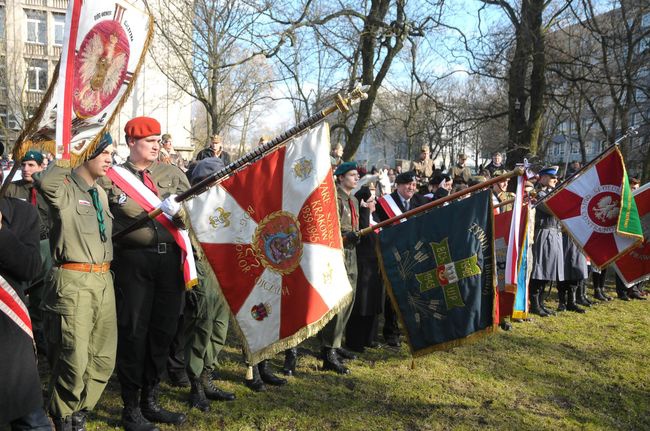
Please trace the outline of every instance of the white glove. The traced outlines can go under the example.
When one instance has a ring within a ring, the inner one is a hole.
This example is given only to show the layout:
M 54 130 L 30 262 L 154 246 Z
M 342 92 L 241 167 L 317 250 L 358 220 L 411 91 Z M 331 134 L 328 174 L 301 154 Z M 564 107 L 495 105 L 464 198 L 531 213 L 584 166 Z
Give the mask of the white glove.
M 176 201 L 175 199 L 177 195 L 176 194 L 172 194 L 162 201 L 159 207 L 165 214 L 171 217 L 175 216 L 179 213 L 182 208 L 181 203 Z

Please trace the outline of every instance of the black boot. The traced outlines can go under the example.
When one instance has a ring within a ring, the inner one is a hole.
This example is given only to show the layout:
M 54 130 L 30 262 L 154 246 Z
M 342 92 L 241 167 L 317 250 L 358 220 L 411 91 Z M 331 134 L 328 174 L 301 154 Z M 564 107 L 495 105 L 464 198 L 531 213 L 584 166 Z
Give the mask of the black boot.
M 190 381 L 191 386 L 189 400 L 190 408 L 196 408 L 202 412 L 206 412 L 210 411 L 210 404 L 206 396 L 201 382 L 201 378 L 191 378 Z
M 186 415 L 183 413 L 177 413 L 165 409 L 158 403 L 157 394 L 157 389 L 156 384 L 152 386 L 147 386 L 142 389 L 142 397 L 140 401 L 140 406 L 143 416 L 148 420 L 152 422 L 180 425 L 186 421 Z
M 122 398 L 124 403 L 124 407 L 122 411 L 121 423 L 125 431 L 159 431 L 159 429 L 153 424 L 144 418 L 140 409 L 138 401 L 138 391 L 133 392 L 122 392 Z
M 555 311 L 552 310 L 546 307 L 544 303 L 546 296 L 544 291 L 545 289 L 546 284 L 544 284 L 540 286 L 540 287 L 538 295 L 539 308 L 543 310 L 547 315 L 556 315 Z M 552 288 L 552 286 L 549 286 L 549 295 Z
M 639 291 L 636 289 L 636 285 L 632 287 L 627 289 L 627 294 L 630 299 L 645 300 L 647 300 L 647 298 L 641 295 Z
M 291 376 L 295 375 L 295 371 L 297 362 L 298 355 L 298 351 L 296 347 L 289 349 L 285 350 L 285 359 L 282 371 L 283 375 Z
M 598 286 L 594 285 L 594 298 L 600 301 L 608 301 L 607 297 L 605 296 L 603 291 L 601 290 L 603 289 Z
M 323 370 L 331 370 L 336 372 L 339 374 L 349 374 L 350 370 L 341 363 L 335 348 L 323 348 Z
M 560 312 L 566 311 L 567 307 L 567 287 L 565 282 L 561 282 L 559 283 L 558 284 L 558 306 L 557 311 Z
M 586 293 L 586 288 L 584 284 L 581 280 L 577 282 L 576 297 L 576 303 L 583 306 L 590 307 L 592 306 L 592 302 L 587 298 Z
M 276 376 L 271 372 L 269 361 L 267 360 L 262 360 L 258 365 L 258 367 L 261 379 L 267 384 L 274 386 L 281 386 L 286 384 L 287 380 Z
M 72 424 L 72 431 L 86 431 L 86 418 L 87 412 L 85 411 L 78 411 L 80 412 L 75 412 L 73 413 L 71 418 Z
M 342 347 L 336 349 L 337 351 L 338 356 L 343 359 L 351 360 L 355 360 L 357 359 L 357 355 L 350 351 Z
M 530 303 L 529 312 L 533 314 L 539 315 L 541 317 L 546 317 L 549 315 L 539 306 L 539 295 L 540 287 L 535 281 L 531 281 L 529 285 L 529 299 Z
M 585 313 L 585 310 L 576 305 L 576 287 L 575 285 L 571 285 L 568 289 L 567 294 L 567 310 L 579 313 Z
M 257 364 L 251 367 L 252 371 L 252 378 L 247 378 L 244 382 L 247 387 L 256 392 L 262 392 L 266 391 L 266 387 L 263 380 L 261 378 Z
M 72 420 L 71 416 L 67 416 L 69 417 L 61 418 L 53 418 L 53 422 L 55 427 L 55 431 L 72 431 Z
M 202 387 L 206 397 L 211 400 L 224 401 L 231 401 L 235 399 L 235 395 L 234 394 L 220 389 L 215 386 L 211 378 L 211 374 L 208 370 L 204 370 L 200 377 Z

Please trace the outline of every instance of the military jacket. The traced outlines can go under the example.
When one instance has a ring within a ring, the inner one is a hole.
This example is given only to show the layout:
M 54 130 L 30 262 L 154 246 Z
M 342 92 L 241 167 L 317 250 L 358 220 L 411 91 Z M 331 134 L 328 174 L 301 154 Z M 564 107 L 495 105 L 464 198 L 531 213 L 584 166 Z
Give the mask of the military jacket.
M 451 168 L 449 172 L 449 176 L 451 177 L 454 182 L 458 182 L 458 180 L 462 180 L 464 183 L 468 184 L 471 177 L 471 173 L 470 169 L 466 166 L 461 166 L 457 164 Z
M 111 212 L 115 215 L 115 231 L 118 232 L 124 229 L 140 218 L 145 217 L 146 213 L 140 205 L 130 197 L 107 177 L 103 177 L 100 183 L 107 193 Z M 156 161 L 151 164 L 148 169 L 159 194 L 161 201 L 172 194 L 178 194 L 189 189 L 189 183 L 186 176 L 178 167 Z M 154 246 L 159 243 L 175 243 L 174 238 L 168 230 L 156 220 L 149 220 L 146 224 L 132 232 L 120 238 L 115 245 L 127 247 L 147 247 Z M 131 172 L 142 181 L 142 173 L 128 160 L 121 166 Z M 180 227 L 185 227 L 179 217 L 173 220 Z
M 13 182 L 9 185 L 6 192 L 6 196 L 20 199 L 31 204 L 31 191 L 35 184 L 21 179 Z M 41 194 L 37 192 L 36 201 L 36 205 L 39 214 L 40 228 L 40 235 L 41 239 L 45 239 L 48 235 L 49 227 L 49 212 L 47 203 Z
M 433 175 L 434 167 L 434 163 L 432 159 L 427 159 L 423 160 L 413 161 L 411 166 L 411 170 L 414 171 L 419 178 L 419 184 L 427 184 L 429 179 Z
M 559 221 L 547 208 L 544 203 L 543 205 L 536 206 L 537 210 L 535 214 L 535 230 L 544 229 L 561 229 L 561 225 Z M 539 190 L 537 194 L 537 198 L 540 199 L 547 195 L 553 189 L 549 187 L 544 187 Z
M 113 245 L 111 240 L 113 220 L 106 194 L 100 186 L 87 184 L 85 180 L 68 168 L 55 166 L 38 176 L 35 182 L 37 188 L 49 205 L 51 222 L 50 237 L 50 243 L 53 253 L 54 265 L 69 262 L 93 263 L 97 264 L 113 261 Z M 106 238 L 105 242 L 101 240 L 97 213 L 89 190 L 94 187 L 97 189 L 102 208 Z
M 339 186 L 337 186 L 337 204 L 339 216 L 341 231 L 342 234 L 359 230 L 359 203 L 355 196 L 351 194 L 349 195 Z M 352 214 L 350 206 L 350 200 L 354 206 L 357 216 L 356 222 L 353 226 Z

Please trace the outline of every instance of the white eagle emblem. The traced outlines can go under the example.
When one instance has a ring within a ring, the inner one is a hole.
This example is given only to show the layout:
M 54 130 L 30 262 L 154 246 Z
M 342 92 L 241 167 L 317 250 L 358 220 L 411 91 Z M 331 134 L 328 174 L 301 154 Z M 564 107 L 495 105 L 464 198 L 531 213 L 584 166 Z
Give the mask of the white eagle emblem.
M 595 216 L 598 220 L 604 223 L 618 216 L 619 210 L 619 202 L 611 197 L 613 196 L 603 196 L 598 202 L 595 207 L 592 208 Z

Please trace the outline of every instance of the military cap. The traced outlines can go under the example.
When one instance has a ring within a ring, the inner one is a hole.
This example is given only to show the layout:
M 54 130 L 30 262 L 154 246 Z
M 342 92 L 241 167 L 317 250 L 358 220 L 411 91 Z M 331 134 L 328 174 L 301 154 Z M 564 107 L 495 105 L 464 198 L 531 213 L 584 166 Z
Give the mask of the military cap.
M 462 153 L 459 153 L 458 155 L 458 159 L 466 160 L 468 158 L 466 154 Z
M 104 133 L 104 134 L 99 142 L 96 147 L 94 151 L 88 158 L 88 160 L 91 160 L 95 158 L 101 154 L 107 147 L 113 144 L 112 136 L 108 133 Z
M 135 139 L 143 138 L 154 135 L 161 135 L 161 128 L 160 124 L 156 119 L 149 117 L 142 116 L 140 117 L 135 117 L 127 122 L 124 129 L 126 135 Z
M 348 161 L 350 162 L 345 162 L 340 164 L 337 168 L 334 173 L 335 176 L 343 175 L 347 173 L 348 171 L 353 170 L 357 170 L 357 163 L 353 161 Z
M 488 180 L 486 178 L 485 176 L 477 175 L 479 176 L 474 176 L 470 177 L 469 184 L 467 185 L 471 186 L 479 184 L 484 182 Z
M 552 177 L 557 178 L 557 175 L 559 170 L 559 166 L 555 165 L 556 166 L 548 166 L 541 169 L 538 174 L 540 176 L 544 175 L 548 175 Z
M 430 150 L 428 145 L 422 145 L 421 148 L 421 152 L 429 152 Z
M 395 184 L 407 184 L 416 181 L 416 175 L 414 172 L 410 171 L 408 172 L 404 172 L 398 175 L 395 180 Z
M 495 177 L 502 175 L 507 173 L 507 171 L 503 169 L 499 169 L 495 170 L 492 176 Z
M 22 162 L 31 161 L 35 161 L 40 166 L 43 162 L 43 154 L 37 151 L 31 150 L 25 154 L 21 160 L 21 164 Z
M 225 165 L 221 159 L 217 157 L 210 157 L 201 160 L 198 162 L 192 171 L 191 176 L 191 183 L 194 184 L 210 175 L 223 169 Z

